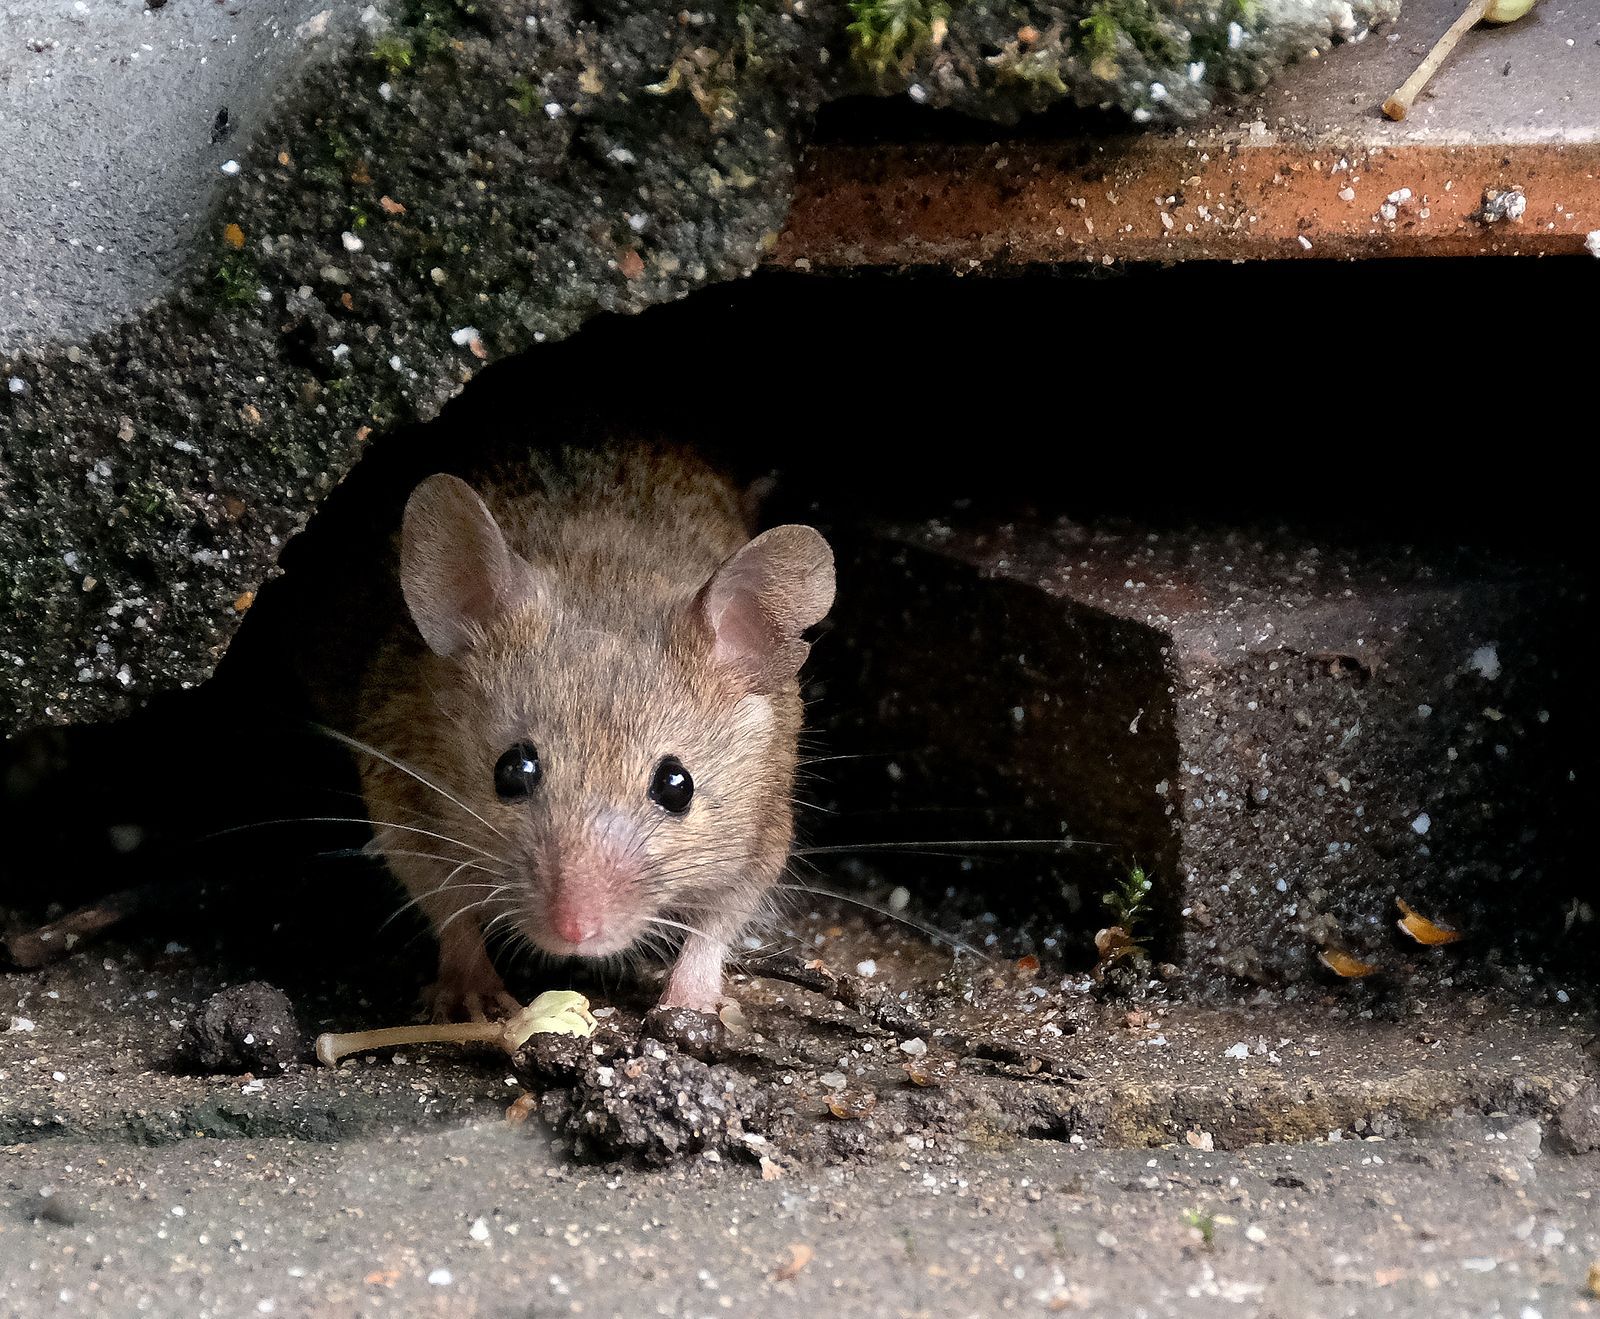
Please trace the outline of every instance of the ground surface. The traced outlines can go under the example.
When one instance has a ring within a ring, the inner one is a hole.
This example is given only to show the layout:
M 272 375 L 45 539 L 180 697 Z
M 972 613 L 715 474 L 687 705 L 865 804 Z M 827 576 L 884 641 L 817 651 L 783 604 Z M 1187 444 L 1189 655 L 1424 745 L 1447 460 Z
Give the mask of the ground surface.
M 725 1061 L 790 1103 L 790 1132 L 824 1132 L 787 1149 L 775 1138 L 765 1177 L 740 1143 L 659 1166 L 575 1162 L 534 1122 L 511 1125 L 503 1114 L 531 1078 L 526 1065 L 431 1047 L 256 1078 L 185 1074 L 183 1030 L 208 991 L 246 972 L 210 953 L 143 939 L 88 948 L 42 972 L 4 977 L 0 1040 L 0 1282 L 6 1312 L 598 1314 L 973 1314 L 1081 1309 L 1106 1314 L 1587 1314 L 1586 1270 L 1600 1252 L 1596 1155 L 1558 1155 L 1563 1106 L 1588 1083 L 1592 1022 L 1548 992 L 1511 984 L 1491 993 L 1343 985 L 1219 1011 L 1152 997 L 1110 1004 L 1057 966 L 957 963 L 916 935 L 822 907 L 778 934 L 846 971 L 873 957 L 872 985 L 904 986 L 929 1029 L 926 1054 L 826 998 L 766 980 L 739 983 L 748 1028 Z M 385 985 L 358 983 L 294 997 L 311 1029 L 392 1023 L 400 1009 Z M 638 997 L 622 990 L 608 1030 L 630 1017 Z M 940 1077 L 933 1087 L 912 1085 L 908 1069 Z

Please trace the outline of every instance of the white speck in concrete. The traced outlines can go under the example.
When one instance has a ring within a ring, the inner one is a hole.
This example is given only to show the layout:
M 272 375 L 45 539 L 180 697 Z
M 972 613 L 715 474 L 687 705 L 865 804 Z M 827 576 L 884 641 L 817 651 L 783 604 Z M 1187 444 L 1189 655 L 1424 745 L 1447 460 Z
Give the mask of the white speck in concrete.
M 236 175 L 240 172 L 241 167 L 238 161 L 230 159 L 220 166 L 221 172 L 231 177 Z
M 1502 670 L 1496 647 L 1493 643 L 1478 648 L 1472 653 L 1468 664 L 1480 674 L 1484 679 L 1492 681 L 1498 678 Z
M 1428 813 L 1422 812 L 1411 823 L 1412 829 L 1419 835 L 1426 835 L 1431 827 L 1431 819 Z

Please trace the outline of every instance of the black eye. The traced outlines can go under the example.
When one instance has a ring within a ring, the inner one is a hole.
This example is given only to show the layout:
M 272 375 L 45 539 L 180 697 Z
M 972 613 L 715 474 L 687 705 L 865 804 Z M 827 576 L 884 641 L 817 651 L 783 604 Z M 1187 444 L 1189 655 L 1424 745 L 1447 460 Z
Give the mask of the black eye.
M 542 768 L 537 750 L 529 743 L 518 743 L 506 751 L 498 760 L 494 770 L 494 782 L 496 793 L 503 799 L 511 800 L 530 796 L 542 777 Z
M 677 758 L 669 756 L 663 759 L 655 769 L 649 792 L 650 797 L 667 811 L 678 815 L 687 810 L 694 792 L 694 784 L 691 775 Z

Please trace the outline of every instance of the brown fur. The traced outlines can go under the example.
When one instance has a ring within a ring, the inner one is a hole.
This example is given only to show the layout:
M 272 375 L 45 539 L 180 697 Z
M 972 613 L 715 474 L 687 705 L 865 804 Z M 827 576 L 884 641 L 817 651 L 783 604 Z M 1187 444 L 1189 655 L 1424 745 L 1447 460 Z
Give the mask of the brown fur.
M 380 651 L 365 680 L 358 735 L 373 748 L 431 781 L 442 793 L 375 755 L 362 757 L 363 786 L 380 850 L 441 933 L 438 1011 L 472 1013 L 504 994 L 483 948 L 483 927 L 510 932 L 552 951 L 571 951 L 551 929 L 548 907 L 555 898 L 578 903 L 608 931 L 596 955 L 659 944 L 674 931 L 650 916 L 691 926 L 665 998 L 704 1010 L 715 1005 L 726 946 L 748 922 L 785 865 L 792 836 L 792 791 L 801 709 L 796 672 L 806 652 L 798 632 L 824 614 L 832 599 L 832 557 L 810 529 L 782 528 L 739 553 L 747 538 L 737 491 L 698 460 L 679 451 L 632 447 L 539 454 L 474 481 L 510 552 L 508 568 L 456 483 L 433 477 L 412 495 L 401 557 L 410 612 L 435 649 L 426 649 L 410 619 Z M 507 748 L 524 740 L 538 749 L 544 777 L 530 798 L 504 801 L 494 791 L 494 764 Z M 676 755 L 694 776 L 695 793 L 687 813 L 671 816 L 646 796 L 655 765 Z M 441 558 L 439 537 L 456 548 Z

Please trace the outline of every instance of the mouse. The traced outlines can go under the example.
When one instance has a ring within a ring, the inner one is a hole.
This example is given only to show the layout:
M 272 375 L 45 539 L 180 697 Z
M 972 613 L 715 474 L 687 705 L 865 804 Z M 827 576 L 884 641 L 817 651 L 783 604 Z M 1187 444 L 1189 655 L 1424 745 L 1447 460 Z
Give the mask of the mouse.
M 806 525 L 779 525 L 754 535 L 744 491 L 690 449 L 655 441 L 528 448 L 484 471 L 431 475 L 414 486 L 405 504 L 392 562 L 403 606 L 360 681 L 356 724 L 361 790 L 374 831 L 373 846 L 438 936 L 438 968 L 429 1003 L 436 1020 L 477 1019 L 518 1010 L 488 951 L 497 939 L 556 958 L 635 965 L 670 961 L 660 1007 L 713 1013 L 723 1001 L 725 959 L 772 894 L 790 858 L 807 631 L 826 617 L 835 596 L 834 556 L 823 534 Z

